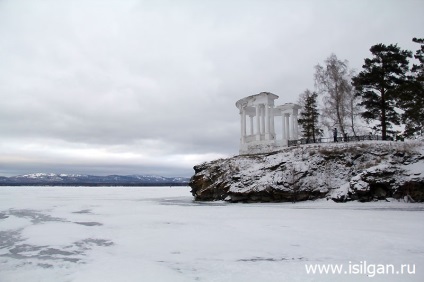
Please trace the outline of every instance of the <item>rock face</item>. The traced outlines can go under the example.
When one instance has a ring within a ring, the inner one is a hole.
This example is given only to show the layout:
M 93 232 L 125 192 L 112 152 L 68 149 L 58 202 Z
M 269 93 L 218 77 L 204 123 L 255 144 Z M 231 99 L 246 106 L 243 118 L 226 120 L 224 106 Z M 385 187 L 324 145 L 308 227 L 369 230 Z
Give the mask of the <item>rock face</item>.
M 224 200 L 232 202 L 279 202 L 311 200 L 321 198 L 327 198 L 339 202 L 352 200 L 369 201 L 390 198 L 404 198 L 410 201 L 424 202 L 424 143 L 420 141 L 412 142 L 373 142 L 333 144 L 307 145 L 285 149 L 277 152 L 264 154 L 241 155 L 226 159 L 221 159 L 194 166 L 195 174 L 190 181 L 191 191 L 195 199 L 201 201 Z

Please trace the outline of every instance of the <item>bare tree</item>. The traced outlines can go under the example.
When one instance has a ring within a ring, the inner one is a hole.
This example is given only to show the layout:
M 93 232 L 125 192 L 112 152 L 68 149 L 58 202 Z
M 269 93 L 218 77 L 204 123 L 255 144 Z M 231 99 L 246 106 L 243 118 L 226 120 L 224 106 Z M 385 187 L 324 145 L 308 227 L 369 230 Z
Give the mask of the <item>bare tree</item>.
M 353 86 L 349 85 L 350 89 L 346 92 L 347 96 L 347 113 L 350 125 L 351 130 L 354 136 L 356 137 L 357 120 L 360 118 L 361 112 L 360 100 L 358 96 L 356 96 L 353 90 Z
M 323 95 L 322 118 L 324 119 L 323 123 L 330 127 L 339 127 L 341 134 L 346 135 L 346 128 L 350 125 L 354 134 L 356 110 L 355 112 L 356 103 L 351 84 L 351 78 L 353 75 L 353 71 L 349 69 L 347 60 L 343 61 L 339 60 L 335 54 L 331 54 L 325 61 L 324 67 L 319 64 L 315 66 L 315 85 L 320 95 Z

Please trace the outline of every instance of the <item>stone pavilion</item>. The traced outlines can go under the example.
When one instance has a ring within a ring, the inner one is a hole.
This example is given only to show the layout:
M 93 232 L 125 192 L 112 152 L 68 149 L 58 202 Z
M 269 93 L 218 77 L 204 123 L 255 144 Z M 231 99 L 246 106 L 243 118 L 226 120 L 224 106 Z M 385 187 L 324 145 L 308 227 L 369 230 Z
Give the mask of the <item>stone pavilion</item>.
M 261 92 L 261 93 L 249 96 L 236 101 L 236 105 L 239 110 L 240 116 L 240 124 L 241 132 L 239 153 L 244 154 L 263 153 L 275 151 L 288 146 L 288 140 L 298 140 L 298 112 L 301 106 L 291 103 L 286 103 L 282 105 L 275 105 L 275 100 L 280 97 L 270 92 Z M 276 119 L 280 119 L 281 127 L 281 133 L 277 136 L 275 127 Z

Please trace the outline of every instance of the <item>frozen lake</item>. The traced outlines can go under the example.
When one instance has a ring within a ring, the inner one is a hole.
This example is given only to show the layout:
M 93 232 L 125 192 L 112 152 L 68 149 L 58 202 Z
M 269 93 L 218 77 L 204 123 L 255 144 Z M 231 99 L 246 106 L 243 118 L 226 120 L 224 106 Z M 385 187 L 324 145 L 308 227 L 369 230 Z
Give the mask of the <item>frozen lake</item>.
M 210 281 L 424 281 L 424 204 L 410 204 L 399 202 L 353 203 L 339 204 L 324 200 L 315 202 L 267 204 L 228 204 L 223 202 L 193 203 L 189 187 L 168 188 L 154 187 L 142 188 L 0 187 L 0 281 Z M 331 265 L 342 265 L 343 271 L 339 274 L 308 274 L 305 265 Z M 376 274 L 379 266 L 394 265 L 395 273 Z M 401 264 L 407 264 L 409 268 L 400 273 Z M 348 270 L 361 269 L 360 273 L 349 273 Z

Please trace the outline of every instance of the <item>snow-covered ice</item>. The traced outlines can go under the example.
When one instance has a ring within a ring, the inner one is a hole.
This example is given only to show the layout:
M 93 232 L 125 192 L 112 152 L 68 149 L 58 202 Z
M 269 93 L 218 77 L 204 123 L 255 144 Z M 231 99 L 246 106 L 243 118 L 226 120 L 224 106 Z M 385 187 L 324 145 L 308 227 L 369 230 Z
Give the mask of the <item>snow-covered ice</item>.
M 157 187 L 145 188 L 133 188 L 21 187 L 0 187 L 0 281 L 201 281 L 424 281 L 424 203 L 384 202 L 362 203 L 354 202 L 339 204 L 324 200 L 298 203 L 234 204 L 223 202 L 193 202 L 188 187 L 170 188 Z M 347 268 L 350 263 L 365 262 L 372 264 L 415 265 L 415 274 L 381 274 L 370 278 L 363 274 L 306 274 L 305 264 L 341 264 Z

